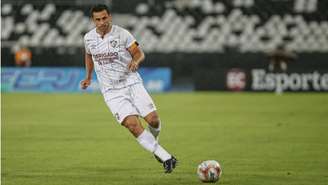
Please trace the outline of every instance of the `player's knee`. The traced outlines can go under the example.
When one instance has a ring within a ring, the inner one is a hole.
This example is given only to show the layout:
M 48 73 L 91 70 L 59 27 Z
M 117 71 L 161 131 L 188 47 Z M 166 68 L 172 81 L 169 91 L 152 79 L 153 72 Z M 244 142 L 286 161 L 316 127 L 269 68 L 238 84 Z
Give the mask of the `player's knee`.
M 131 130 L 135 130 L 137 127 L 138 126 L 136 122 L 128 121 L 128 120 L 124 122 L 123 127 L 124 125 L 127 129 Z
M 148 120 L 148 122 L 152 127 L 157 128 L 159 127 L 160 121 L 158 114 L 154 114 L 150 115 L 150 116 Z
M 128 118 L 124 120 L 123 125 L 124 126 L 130 131 L 130 132 L 135 133 L 139 132 L 140 129 L 142 129 L 140 124 L 134 119 Z

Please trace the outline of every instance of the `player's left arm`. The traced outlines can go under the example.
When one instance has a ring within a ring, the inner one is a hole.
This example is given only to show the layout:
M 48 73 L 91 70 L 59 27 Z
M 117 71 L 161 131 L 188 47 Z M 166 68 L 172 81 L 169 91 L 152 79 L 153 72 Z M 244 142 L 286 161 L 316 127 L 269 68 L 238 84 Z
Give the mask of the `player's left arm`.
M 139 65 L 145 58 L 144 52 L 142 50 L 139 46 L 139 45 L 136 41 L 128 48 L 127 49 L 131 55 L 132 56 L 132 60 L 131 61 L 128 65 L 128 69 L 133 72 L 135 72 L 139 67 Z

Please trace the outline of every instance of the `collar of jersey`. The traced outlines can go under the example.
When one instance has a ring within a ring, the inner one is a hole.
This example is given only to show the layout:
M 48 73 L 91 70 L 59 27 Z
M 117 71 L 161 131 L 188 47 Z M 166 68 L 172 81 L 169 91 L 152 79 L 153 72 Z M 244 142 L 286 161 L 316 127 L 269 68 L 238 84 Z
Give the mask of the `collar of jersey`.
M 108 37 L 106 36 L 109 35 L 113 32 L 114 26 L 115 25 L 112 25 L 111 30 L 105 34 L 103 38 L 104 38 Z M 101 35 L 97 32 L 96 28 L 95 31 L 97 35 L 97 37 L 101 38 Z

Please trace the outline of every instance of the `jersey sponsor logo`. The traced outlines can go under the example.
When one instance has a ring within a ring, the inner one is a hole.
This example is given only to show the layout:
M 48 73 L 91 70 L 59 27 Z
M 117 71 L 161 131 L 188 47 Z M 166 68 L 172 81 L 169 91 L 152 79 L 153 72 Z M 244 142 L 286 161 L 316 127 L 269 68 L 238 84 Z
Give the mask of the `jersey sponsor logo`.
M 111 60 L 107 61 L 97 61 L 98 65 L 106 65 L 109 64 L 114 62 Z
M 110 52 L 106 53 L 101 53 L 93 55 L 94 58 L 96 62 L 100 65 L 104 65 L 112 63 L 114 60 L 119 58 L 118 56 L 118 52 Z

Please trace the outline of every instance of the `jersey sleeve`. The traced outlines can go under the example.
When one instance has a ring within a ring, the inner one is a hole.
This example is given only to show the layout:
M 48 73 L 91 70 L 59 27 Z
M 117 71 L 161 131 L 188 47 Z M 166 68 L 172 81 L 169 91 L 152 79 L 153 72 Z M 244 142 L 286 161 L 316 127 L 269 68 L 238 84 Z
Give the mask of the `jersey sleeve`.
M 123 36 L 123 37 L 125 41 L 125 48 L 129 48 L 132 44 L 136 42 L 136 39 L 134 37 L 129 31 L 125 30 L 124 29 Z
M 85 35 L 84 40 L 85 51 L 87 54 L 91 54 L 91 52 L 89 46 L 88 40 Z

